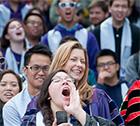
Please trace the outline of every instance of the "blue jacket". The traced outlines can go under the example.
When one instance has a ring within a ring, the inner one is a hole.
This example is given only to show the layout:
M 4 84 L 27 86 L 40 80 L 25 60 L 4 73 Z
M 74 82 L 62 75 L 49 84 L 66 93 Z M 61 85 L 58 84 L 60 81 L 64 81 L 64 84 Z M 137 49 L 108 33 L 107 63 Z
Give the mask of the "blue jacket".
M 79 24 L 75 24 L 71 29 L 67 29 L 64 25 L 60 24 L 57 25 L 53 28 L 55 29 L 50 30 L 48 33 L 43 36 L 41 42 L 42 40 L 42 43 L 48 46 L 53 53 L 54 53 L 59 46 L 61 39 L 66 36 L 73 36 L 79 40 L 79 41 L 83 46 L 83 47 L 87 49 L 88 56 L 89 60 L 89 67 L 93 70 L 95 71 L 95 57 L 99 50 L 99 47 L 95 37 L 92 33 L 89 32 Z

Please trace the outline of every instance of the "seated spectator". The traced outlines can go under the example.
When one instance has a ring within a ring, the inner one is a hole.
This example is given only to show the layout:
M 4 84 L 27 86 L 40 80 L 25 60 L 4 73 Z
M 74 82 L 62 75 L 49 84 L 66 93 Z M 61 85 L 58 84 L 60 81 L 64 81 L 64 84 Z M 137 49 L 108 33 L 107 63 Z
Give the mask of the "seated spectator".
M 121 107 L 121 115 L 122 115 L 125 122 L 125 126 L 138 126 L 140 123 L 140 80 L 138 80 L 134 82 L 132 86 L 131 86 Z
M 99 26 L 109 15 L 108 9 L 108 5 L 107 5 L 106 1 L 100 0 L 93 0 L 91 4 L 90 4 L 88 8 L 89 12 L 89 19 L 91 23 L 91 24 L 88 28 L 87 27 L 88 31 L 93 31 L 95 27 Z
M 20 21 L 16 19 L 11 19 L 6 25 L 3 32 L 1 40 L 1 50 L 3 53 L 3 55 L 7 61 L 8 69 L 12 69 L 14 71 L 18 74 L 22 74 L 22 70 L 23 66 L 24 58 L 23 59 L 26 50 L 25 37 L 25 32 L 24 27 L 21 21 Z
M 4 70 L 0 75 L 0 126 L 4 126 L 3 123 L 2 113 L 2 109 L 5 103 L 7 102 L 14 96 L 22 90 L 22 81 L 19 75 L 17 75 L 14 71 L 10 70 Z
M 35 45 L 39 43 L 40 43 L 41 39 L 41 37 L 42 37 L 45 32 L 46 34 L 47 28 L 45 24 L 44 18 L 43 18 L 42 14 L 39 13 L 32 10 L 30 10 L 25 17 L 24 22 L 25 26 L 26 38 L 27 48 L 30 48 Z
M 139 80 L 140 78 L 140 51 L 136 53 L 129 57 L 129 58 L 126 64 L 126 74 L 125 78 L 130 84 L 131 86 L 135 80 Z
M 39 94 L 40 90 L 41 87 L 44 81 L 48 74 L 49 67 L 51 63 L 52 56 L 50 51 L 47 47 L 40 44 L 38 44 L 31 48 L 25 53 L 24 60 L 24 66 L 23 70 L 26 77 L 27 82 L 27 86 L 17 95 L 15 96 L 7 102 L 4 106 L 3 111 L 3 115 L 4 125 L 7 126 L 20 126 L 21 124 L 21 120 L 25 113 L 27 108 L 27 106 L 33 97 Z
M 96 58 L 96 63 L 98 75 L 96 87 L 100 89 L 103 89 L 117 104 L 119 109 L 121 105 L 126 94 L 128 90 L 128 84 L 127 82 L 120 79 L 119 78 L 118 74 L 119 72 L 119 64 L 117 58 L 118 60 L 116 53 L 111 50 L 107 49 L 102 49 L 98 54 Z
M 80 91 L 76 89 L 76 86 L 73 79 L 63 70 L 57 70 L 59 71 L 54 71 L 54 72 L 50 74 L 44 83 L 41 90 L 37 103 L 38 103 L 38 108 L 41 110 L 37 113 L 36 118 L 36 126 L 53 126 L 61 124 L 70 126 L 70 124 L 74 126 L 88 126 L 93 125 L 108 126 L 115 125 L 110 121 L 104 120 L 104 119 L 99 117 L 95 117 L 95 118 L 90 116 L 83 110 L 82 105 L 82 99 L 80 99 L 79 92 Z M 58 123 L 62 117 L 56 118 L 56 114 L 59 110 L 60 111 L 66 112 L 66 118 L 65 122 L 62 122 Z M 70 120 L 70 122 L 67 121 Z M 59 89 L 59 93 L 58 91 Z

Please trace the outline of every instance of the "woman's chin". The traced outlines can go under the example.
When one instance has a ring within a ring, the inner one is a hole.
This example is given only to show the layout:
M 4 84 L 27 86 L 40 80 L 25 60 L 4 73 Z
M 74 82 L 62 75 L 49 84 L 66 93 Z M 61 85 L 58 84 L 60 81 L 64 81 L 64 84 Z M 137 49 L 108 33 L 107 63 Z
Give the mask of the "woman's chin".
M 70 102 L 68 101 L 64 101 L 64 105 L 69 106 Z

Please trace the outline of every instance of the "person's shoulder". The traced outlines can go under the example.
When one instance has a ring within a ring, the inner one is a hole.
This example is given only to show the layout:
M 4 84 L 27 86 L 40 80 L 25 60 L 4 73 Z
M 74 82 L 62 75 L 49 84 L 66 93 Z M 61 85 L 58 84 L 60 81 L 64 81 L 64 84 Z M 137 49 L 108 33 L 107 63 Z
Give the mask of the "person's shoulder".
M 137 90 L 140 90 L 140 80 L 136 80 L 130 88 L 131 92 L 133 90 L 139 89 Z
M 11 10 L 4 5 L 5 4 L 0 4 L 0 12 L 2 13 L 6 13 L 4 12 L 9 11 Z
M 98 89 L 100 88 L 93 87 L 93 97 L 96 97 L 97 99 L 104 98 L 108 98 L 108 96 L 104 90 L 102 89 Z

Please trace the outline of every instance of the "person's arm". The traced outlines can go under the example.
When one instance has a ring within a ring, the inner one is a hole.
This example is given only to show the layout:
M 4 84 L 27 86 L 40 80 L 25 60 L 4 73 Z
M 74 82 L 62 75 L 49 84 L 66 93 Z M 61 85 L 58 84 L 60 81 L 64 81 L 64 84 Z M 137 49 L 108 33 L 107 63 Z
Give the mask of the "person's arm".
M 4 126 L 20 126 L 21 122 L 19 115 L 14 104 L 15 103 L 9 102 L 8 102 L 4 105 L 3 110 L 3 116 Z
M 86 122 L 84 126 L 116 126 L 112 121 L 104 119 L 105 118 L 94 116 L 89 116 L 87 113 L 86 118 Z
M 64 108 L 67 113 L 74 116 L 80 123 L 83 126 L 98 126 L 98 123 L 101 126 L 115 126 L 115 124 L 113 122 L 99 117 L 89 116 L 83 109 L 80 102 L 79 92 L 76 89 L 72 91 L 70 98 L 70 104 L 68 106 L 64 104 Z
M 69 105 L 65 105 L 65 102 L 64 105 L 64 109 L 69 115 L 73 115 L 82 125 L 83 126 L 85 125 L 86 121 L 86 113 L 83 109 L 80 102 L 80 99 L 78 90 L 75 89 L 77 88 L 74 88 L 71 93 L 70 96 L 70 101 Z

